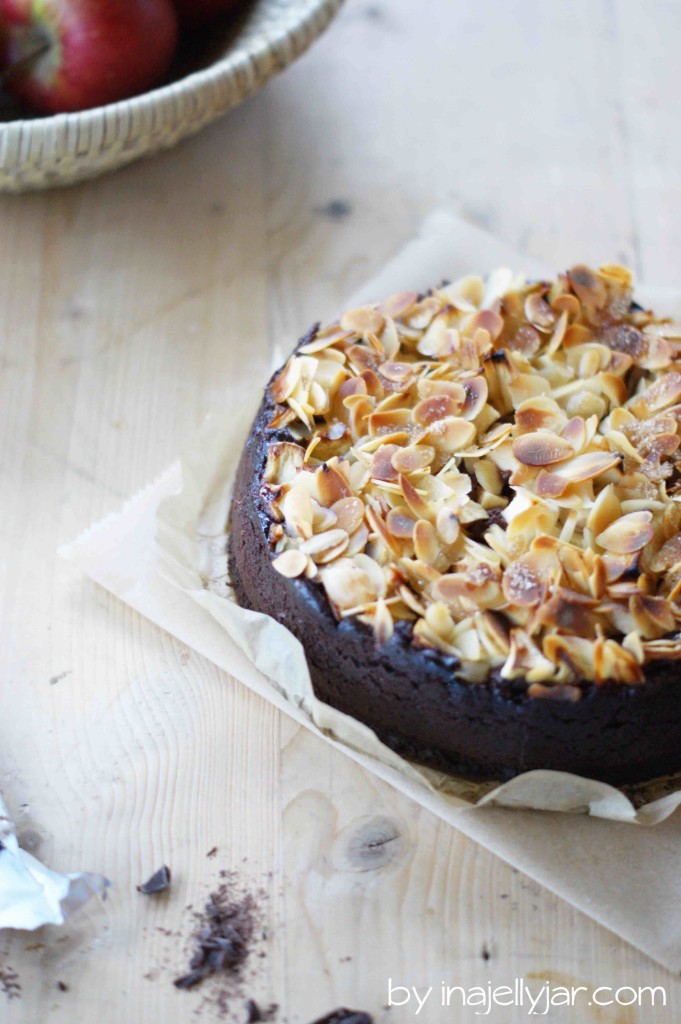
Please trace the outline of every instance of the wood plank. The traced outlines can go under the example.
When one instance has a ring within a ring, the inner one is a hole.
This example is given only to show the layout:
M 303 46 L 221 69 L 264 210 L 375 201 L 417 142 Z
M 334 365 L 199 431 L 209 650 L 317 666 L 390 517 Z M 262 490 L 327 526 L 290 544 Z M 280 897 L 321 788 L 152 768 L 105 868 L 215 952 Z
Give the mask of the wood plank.
M 336 26 L 302 61 L 228 118 L 171 153 L 71 191 L 1 200 L 0 546 L 6 567 L 0 588 L 6 642 L 0 651 L 0 786 L 16 813 L 23 838 L 56 868 L 104 870 L 116 883 L 104 908 L 92 907 L 65 929 L 0 937 L 0 957 L 21 975 L 22 998 L 0 1006 L 9 1023 L 193 1020 L 204 994 L 176 992 L 170 981 L 183 966 L 195 908 L 229 868 L 266 890 L 263 906 L 268 936 L 227 1019 L 242 1020 L 245 994 L 281 1004 L 279 1019 L 303 1024 L 340 1002 L 371 1009 L 379 1021 L 410 1019 L 407 1010 L 384 1011 L 388 977 L 401 984 L 510 984 L 515 976 L 579 984 L 667 986 L 670 1021 L 681 1009 L 679 982 L 615 937 L 364 772 L 55 559 L 56 546 L 117 506 L 169 463 L 206 411 L 263 382 L 275 351 L 283 353 L 321 310 L 330 311 L 379 267 L 437 204 L 461 211 L 516 245 L 559 266 L 577 258 L 626 260 L 649 279 L 672 283 L 678 268 L 677 99 L 670 56 L 681 39 L 678 5 L 630 2 L 509 5 L 397 1 L 348 4 Z M 170 898 L 143 899 L 134 887 L 165 860 L 175 872 Z M 647 1011 L 586 1008 L 581 1019 L 596 1024 L 650 1024 Z M 526 1020 L 526 1010 L 507 1010 L 503 1024 Z M 444 1016 L 430 1005 L 419 1018 L 440 1024 Z M 576 1019 L 571 1011 L 555 1011 L 558 1024 Z

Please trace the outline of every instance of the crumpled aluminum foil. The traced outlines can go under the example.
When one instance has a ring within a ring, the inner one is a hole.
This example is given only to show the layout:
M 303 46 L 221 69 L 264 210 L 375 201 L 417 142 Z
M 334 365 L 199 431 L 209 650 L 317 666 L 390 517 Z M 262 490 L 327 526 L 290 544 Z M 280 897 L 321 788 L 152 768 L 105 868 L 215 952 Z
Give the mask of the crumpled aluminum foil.
M 109 880 L 100 875 L 82 872 L 63 875 L 49 869 L 29 853 L 19 847 L 15 826 L 4 803 L 0 797 L 0 929 L 7 928 L 33 930 L 45 924 L 62 924 L 94 895 L 103 894 L 110 884 Z

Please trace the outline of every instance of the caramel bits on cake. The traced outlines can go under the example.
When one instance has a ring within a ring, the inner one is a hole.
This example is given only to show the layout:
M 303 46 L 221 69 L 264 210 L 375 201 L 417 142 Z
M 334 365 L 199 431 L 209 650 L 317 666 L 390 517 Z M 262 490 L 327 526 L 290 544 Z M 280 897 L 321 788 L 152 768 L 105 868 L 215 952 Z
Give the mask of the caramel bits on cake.
M 578 265 L 553 281 L 530 282 L 506 269 L 484 278 L 469 276 L 420 296 L 406 291 L 377 304 L 346 311 L 337 323 L 312 331 L 276 378 L 270 392 L 277 406 L 271 427 L 291 438 L 270 443 L 262 490 L 272 522 L 270 537 L 274 568 L 287 578 L 310 578 L 323 587 L 337 618 L 355 617 L 373 628 L 378 643 L 388 643 L 400 619 L 410 623 L 412 643 L 451 655 L 468 681 L 483 681 L 492 673 L 527 682 L 530 697 L 578 700 L 584 683 L 643 684 L 647 662 L 681 657 L 681 328 L 633 304 L 631 274 L 623 267 L 608 265 L 596 270 Z

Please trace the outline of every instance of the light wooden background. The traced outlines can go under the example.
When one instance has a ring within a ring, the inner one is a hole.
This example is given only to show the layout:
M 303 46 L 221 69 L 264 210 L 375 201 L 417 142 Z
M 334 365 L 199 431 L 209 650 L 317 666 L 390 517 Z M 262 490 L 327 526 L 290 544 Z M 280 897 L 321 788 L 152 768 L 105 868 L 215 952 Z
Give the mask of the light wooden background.
M 221 868 L 236 868 L 268 892 L 266 957 L 255 960 L 244 993 L 281 1006 L 279 1020 L 304 1024 L 341 1002 L 370 1010 L 380 1022 L 413 1020 L 410 1011 L 384 1011 L 388 977 L 412 984 L 510 984 L 515 976 L 597 985 L 667 985 L 668 1009 L 554 1011 L 551 1022 L 642 1024 L 679 1020 L 681 983 L 661 968 L 296 727 L 245 689 L 55 559 L 55 548 L 110 511 L 166 466 L 209 408 L 264 380 L 275 342 L 290 344 L 323 308 L 349 294 L 409 237 L 433 205 L 445 205 L 559 268 L 574 259 L 623 260 L 650 282 L 679 284 L 681 5 L 675 0 L 351 0 L 330 32 L 298 65 L 221 123 L 166 156 L 70 191 L 0 200 L 0 461 L 0 540 L 3 558 L 0 676 L 0 784 L 28 845 L 55 868 L 101 870 L 115 882 L 110 898 L 61 929 L 0 936 L 0 961 L 20 974 L 22 999 L 0 1003 L 0 1018 L 13 1024 L 189 1021 L 215 1017 L 199 993 L 180 993 L 171 986 L 192 921 L 185 907 L 204 898 Z M 146 901 L 133 887 L 166 861 L 176 878 L 170 898 Z M 486 1018 L 497 1024 L 524 1022 L 527 1012 L 508 1009 Z M 419 1017 L 430 1022 L 478 1020 L 471 1011 Z M 232 1020 L 243 1020 L 243 999 L 234 1000 Z

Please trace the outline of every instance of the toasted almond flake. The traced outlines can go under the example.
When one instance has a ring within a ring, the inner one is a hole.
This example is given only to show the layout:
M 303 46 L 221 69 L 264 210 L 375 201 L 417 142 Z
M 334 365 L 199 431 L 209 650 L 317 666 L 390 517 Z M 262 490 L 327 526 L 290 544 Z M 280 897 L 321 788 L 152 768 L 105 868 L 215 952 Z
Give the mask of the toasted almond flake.
M 466 450 L 476 438 L 476 426 L 468 421 L 459 417 L 449 416 L 429 425 L 427 429 L 418 438 L 419 443 L 427 443 L 450 454 Z
M 417 558 L 429 564 L 434 563 L 437 559 L 440 549 L 440 547 L 435 529 L 429 521 L 425 520 L 419 520 L 414 524 L 413 535 L 414 550 Z
M 485 293 L 485 286 L 482 278 L 470 275 L 459 279 L 451 284 L 439 289 L 439 294 L 450 304 L 462 312 L 475 312 L 483 304 Z
M 379 304 L 378 309 L 385 317 L 398 319 L 408 313 L 418 300 L 418 294 L 413 291 L 406 291 L 394 294 Z
M 342 498 L 351 496 L 350 488 L 344 477 L 335 469 L 325 462 L 316 470 L 315 477 L 320 503 L 326 507 L 331 507 L 334 503 Z
M 538 604 L 544 594 L 545 586 L 536 570 L 526 556 L 524 560 L 520 559 L 511 563 L 505 570 L 502 583 L 502 589 L 507 601 L 512 605 L 523 607 L 530 607 Z
M 300 446 L 290 442 L 277 442 L 269 446 L 264 476 L 264 480 L 269 483 L 286 484 L 291 482 L 303 468 L 305 457 L 305 450 Z
M 349 534 L 353 534 L 359 527 L 363 520 L 365 508 L 364 504 L 360 498 L 352 496 L 340 499 L 332 505 L 331 510 L 335 514 L 337 526 Z
M 660 549 L 650 562 L 650 567 L 653 572 L 666 572 L 681 564 L 681 532 L 676 534 L 664 543 Z
M 412 513 L 402 506 L 389 510 L 386 519 L 386 526 L 390 534 L 398 540 L 411 540 L 413 533 L 414 527 L 417 521 Z
M 460 534 L 460 521 L 453 509 L 444 506 L 438 513 L 436 521 L 437 531 L 444 543 L 449 546 L 455 544 Z
M 414 377 L 415 371 L 414 365 L 410 363 L 400 362 L 392 362 L 388 361 L 381 364 L 378 368 L 380 375 L 393 383 L 406 384 Z
M 655 531 L 652 521 L 652 514 L 648 510 L 626 514 L 617 520 L 595 538 L 596 542 L 607 551 L 617 554 L 628 554 L 641 550 L 654 538 Z
M 488 385 L 485 376 L 478 375 L 466 379 L 462 382 L 465 393 L 465 400 L 460 414 L 467 420 L 473 420 L 481 413 L 487 402 L 489 391 Z
M 428 518 L 432 516 L 432 509 L 428 503 L 410 481 L 408 477 L 400 473 L 398 478 L 398 482 L 406 502 L 410 509 L 417 518 Z
M 308 565 L 308 556 L 298 549 L 290 549 L 283 552 L 273 560 L 272 565 L 277 572 L 286 577 L 292 579 L 303 575 Z
M 392 460 L 401 450 L 396 444 L 386 444 L 381 447 L 373 454 L 371 474 L 374 479 L 391 482 L 397 481 L 398 476 L 398 472 L 394 467 Z
M 372 306 L 363 306 L 346 312 L 342 315 L 340 323 L 343 330 L 360 335 L 378 334 L 383 328 L 385 324 L 385 315 Z
M 574 454 L 574 449 L 569 441 L 557 435 L 544 431 L 535 432 L 521 435 L 513 443 L 513 453 L 518 460 L 525 465 L 532 466 L 544 466 L 562 461 Z
M 607 301 L 607 292 L 603 282 L 594 271 L 583 265 L 576 265 L 567 273 L 570 283 L 575 293 L 582 304 L 591 314 L 603 308 Z
M 579 687 L 569 684 L 559 684 L 549 685 L 534 682 L 528 688 L 528 696 L 534 698 L 574 702 L 580 701 L 582 695 L 582 691 Z
M 547 331 L 552 329 L 556 321 L 555 314 L 543 296 L 538 290 L 530 293 L 526 298 L 524 308 L 526 318 L 535 328 L 541 331 Z
M 579 455 L 551 471 L 569 483 L 580 482 L 598 477 L 618 465 L 621 461 L 620 453 L 602 452 L 593 452 Z
M 457 402 L 451 397 L 447 395 L 433 395 L 422 400 L 413 408 L 411 415 L 415 423 L 424 426 L 442 419 L 448 416 L 454 416 L 460 414 L 462 407 L 462 403 Z
M 405 448 L 399 448 L 392 453 L 391 460 L 392 465 L 395 470 L 400 473 L 407 474 L 424 471 L 432 463 L 435 457 L 435 449 L 427 445 L 411 445 Z

